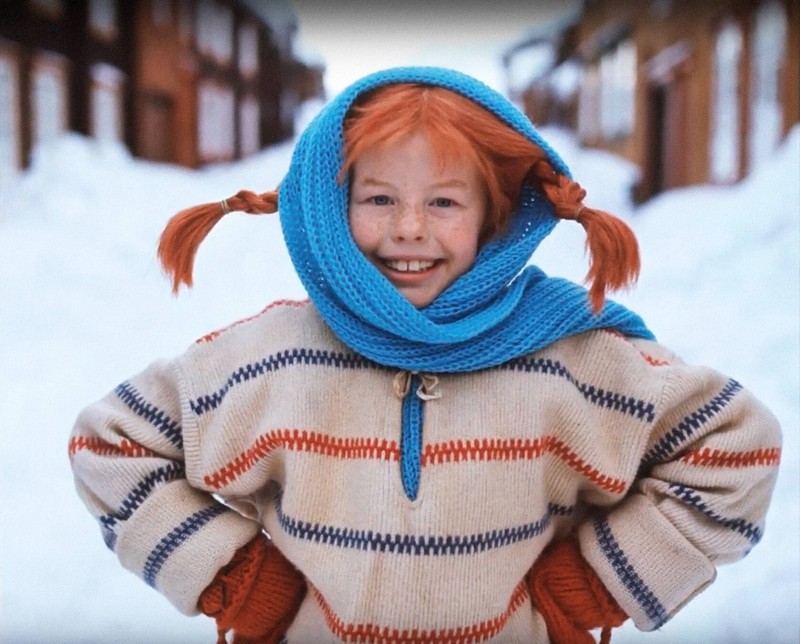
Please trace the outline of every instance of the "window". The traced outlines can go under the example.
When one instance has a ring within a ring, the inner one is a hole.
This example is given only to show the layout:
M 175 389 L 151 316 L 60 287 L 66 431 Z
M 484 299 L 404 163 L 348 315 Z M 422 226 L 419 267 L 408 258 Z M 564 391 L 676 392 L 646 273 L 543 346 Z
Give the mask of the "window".
M 137 153 L 143 158 L 156 161 L 173 163 L 176 159 L 174 130 L 175 116 L 175 107 L 171 96 L 162 92 L 154 91 L 146 91 L 141 93 L 138 102 Z
M 239 47 L 238 58 L 238 62 L 239 68 L 243 75 L 248 76 L 253 76 L 258 70 L 259 51 L 258 42 L 258 30 L 253 24 L 247 23 L 240 27 L 238 35 L 238 43 Z
M 243 156 L 248 156 L 258 151 L 260 147 L 259 118 L 260 112 L 258 102 L 254 97 L 248 97 L 242 100 L 239 110 L 240 114 L 240 132 L 241 152 Z
M 757 11 L 753 28 L 753 44 L 750 65 L 751 73 L 750 98 L 749 170 L 754 169 L 762 161 L 773 153 L 780 141 L 782 133 L 782 115 L 780 91 L 780 79 L 786 47 L 787 35 L 787 21 L 782 4 L 776 0 L 772 0 L 761 5 Z
M 574 60 L 568 60 L 557 66 L 549 77 L 548 84 L 557 99 L 561 101 L 567 101 L 579 94 L 581 79 L 583 71 L 579 64 Z
M 580 140 L 584 142 L 590 142 L 596 139 L 600 133 L 599 122 L 600 71 L 596 63 L 595 64 L 584 67 L 578 106 L 578 132 Z
M 739 177 L 740 159 L 739 110 L 739 71 L 742 53 L 743 41 L 741 30 L 738 24 L 729 19 L 723 23 L 717 34 L 714 52 L 714 60 L 711 153 L 711 179 L 717 182 L 724 183 L 736 181 Z
M 116 0 L 90 0 L 88 6 L 90 30 L 100 38 L 108 40 L 113 40 L 117 35 L 117 5 Z
M 204 54 L 209 56 L 222 63 L 227 63 L 232 60 L 233 44 L 233 17 L 231 11 L 227 8 L 219 5 L 212 0 L 201 0 L 196 7 L 196 35 L 198 49 Z
M 47 53 L 36 57 L 33 66 L 31 86 L 32 120 L 32 142 L 34 146 L 44 143 L 51 140 L 67 129 L 67 74 L 66 63 L 61 57 Z
M 604 139 L 612 139 L 629 135 L 633 129 L 635 112 L 635 94 L 637 67 L 636 48 L 631 40 L 621 42 L 601 57 L 599 70 L 600 76 L 600 124 Z
M 91 71 L 92 80 L 91 99 L 91 130 L 94 137 L 99 140 L 121 141 L 123 137 L 122 104 L 123 75 L 118 69 L 104 64 L 96 64 Z
M 205 161 L 216 161 L 232 159 L 235 152 L 234 143 L 234 95 L 231 89 L 214 82 L 206 81 L 201 84 L 199 92 L 199 150 L 201 158 Z
M 0 195 L 2 195 L 7 187 L 7 181 L 16 175 L 21 165 L 19 133 L 20 129 L 18 108 L 19 104 L 18 65 L 17 59 L 13 51 L 0 49 Z

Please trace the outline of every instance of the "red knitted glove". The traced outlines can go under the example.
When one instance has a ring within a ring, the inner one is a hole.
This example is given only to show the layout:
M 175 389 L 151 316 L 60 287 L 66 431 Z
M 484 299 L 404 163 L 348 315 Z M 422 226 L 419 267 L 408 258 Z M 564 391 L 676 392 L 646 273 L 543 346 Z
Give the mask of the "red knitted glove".
M 526 581 L 535 607 L 543 617 L 547 626 L 548 634 L 552 644 L 595 644 L 589 630 L 602 627 L 601 644 L 607 644 L 610 640 L 611 628 L 619 626 L 628 618 L 581 554 L 575 536 L 549 545 L 542 553 L 528 574 Z
M 264 535 L 260 534 L 237 551 L 229 564 L 219 571 L 213 582 L 201 594 L 197 605 L 200 611 L 216 620 L 220 642 L 225 642 L 225 633 L 232 629 L 234 633 L 233 643 L 271 644 L 279 642 L 291 624 L 300 606 L 306 591 L 305 579 Z

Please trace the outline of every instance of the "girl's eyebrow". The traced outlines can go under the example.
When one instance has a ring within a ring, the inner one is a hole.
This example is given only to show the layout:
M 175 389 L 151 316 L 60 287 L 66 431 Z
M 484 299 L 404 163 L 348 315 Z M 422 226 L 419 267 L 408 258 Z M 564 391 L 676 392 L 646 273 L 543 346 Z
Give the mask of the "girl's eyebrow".
M 462 188 L 467 187 L 467 183 L 465 181 L 458 179 L 451 179 L 447 180 L 433 184 L 429 187 L 436 188 L 448 188 L 452 187 L 457 188 Z
M 367 177 L 362 179 L 356 180 L 356 183 L 366 186 L 385 187 L 393 187 L 395 185 L 387 181 L 382 181 L 371 177 Z
M 435 183 L 427 187 L 435 189 L 448 188 L 463 188 L 467 187 L 467 183 L 465 181 L 458 179 L 451 179 Z M 359 185 L 370 187 L 370 186 L 379 187 L 394 187 L 394 184 L 388 181 L 384 181 L 370 177 L 367 177 L 356 181 Z

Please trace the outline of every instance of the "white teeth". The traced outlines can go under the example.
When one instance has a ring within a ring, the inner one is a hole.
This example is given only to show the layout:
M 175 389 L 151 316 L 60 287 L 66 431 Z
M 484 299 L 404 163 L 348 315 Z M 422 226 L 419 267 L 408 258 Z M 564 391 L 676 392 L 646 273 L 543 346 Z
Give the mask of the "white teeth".
M 421 272 L 429 269 L 434 265 L 434 261 L 416 260 L 412 260 L 408 261 L 404 260 L 386 260 L 386 265 L 390 268 L 399 272 Z

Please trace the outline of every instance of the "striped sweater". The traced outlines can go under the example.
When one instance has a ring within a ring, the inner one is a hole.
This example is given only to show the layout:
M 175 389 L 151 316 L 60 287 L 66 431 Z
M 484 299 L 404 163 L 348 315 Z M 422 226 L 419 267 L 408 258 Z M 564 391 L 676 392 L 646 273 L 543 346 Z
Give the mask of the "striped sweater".
M 78 491 L 123 565 L 160 591 L 182 612 L 194 615 L 200 594 L 237 550 L 262 529 L 307 578 L 309 592 L 287 636 L 288 642 L 547 642 L 545 623 L 533 608 L 522 579 L 548 542 L 576 529 L 582 553 L 639 629 L 656 629 L 715 578 L 715 565 L 741 558 L 759 541 L 780 455 L 780 432 L 774 417 L 737 382 L 706 368 L 687 365 L 660 345 L 600 330 L 565 338 L 540 351 L 478 373 L 431 375 L 397 372 L 356 355 L 333 336 L 309 302 L 277 302 L 254 317 L 203 338 L 176 360 L 157 362 L 81 413 L 70 437 L 69 451 Z

